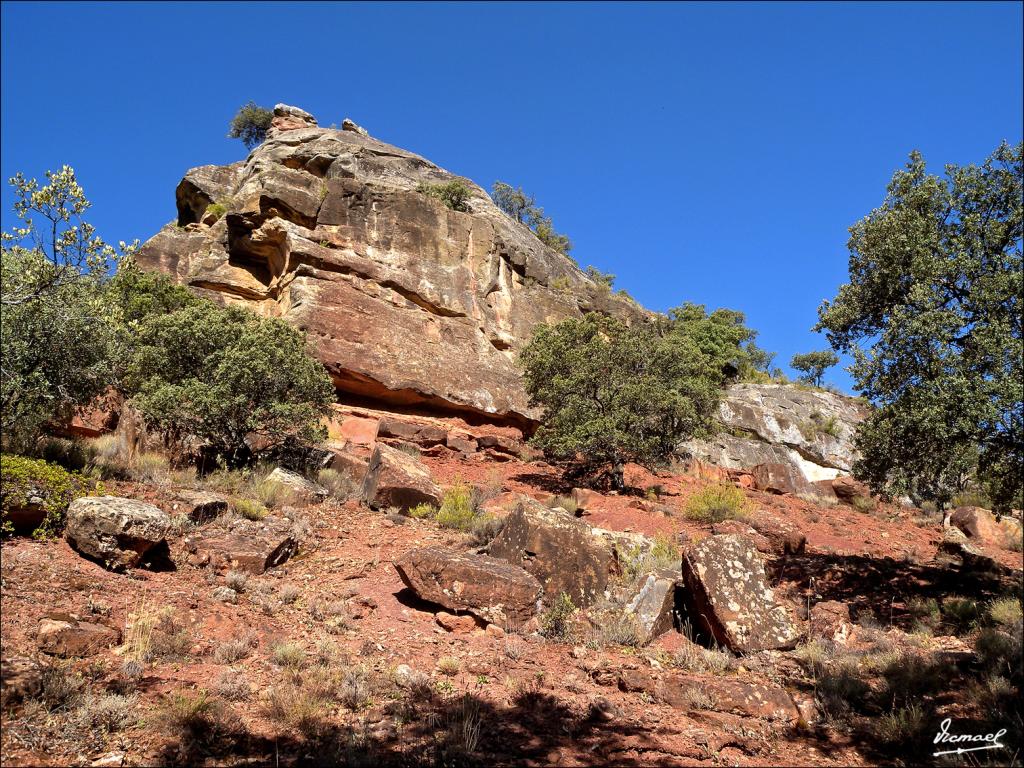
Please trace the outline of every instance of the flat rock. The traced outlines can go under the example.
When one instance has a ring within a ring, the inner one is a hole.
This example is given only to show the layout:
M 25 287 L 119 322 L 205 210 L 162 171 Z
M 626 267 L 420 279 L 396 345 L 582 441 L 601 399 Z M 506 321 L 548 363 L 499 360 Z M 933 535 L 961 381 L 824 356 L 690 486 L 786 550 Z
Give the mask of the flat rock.
M 172 512 L 183 514 L 194 522 L 201 523 L 210 521 L 228 512 L 229 504 L 226 498 L 217 494 L 207 492 L 190 490 L 178 490 L 170 502 Z
M 378 444 L 371 455 L 363 484 L 362 495 L 367 504 L 375 509 L 394 507 L 405 510 L 422 503 L 440 505 L 442 490 L 434 483 L 428 470 L 418 459 L 390 446 Z
M 218 571 L 232 569 L 258 575 L 285 562 L 298 551 L 299 542 L 294 533 L 292 524 L 284 518 L 268 517 L 260 521 L 236 520 L 228 528 L 208 529 L 185 538 L 183 544 L 191 563 L 199 567 L 208 566 Z
M 448 433 L 445 428 L 433 424 L 405 421 L 389 417 L 380 420 L 377 436 L 381 438 L 390 438 L 397 439 L 427 447 L 441 444 L 445 444 Z
M 544 589 L 545 602 L 550 604 L 562 593 L 567 594 L 578 608 L 588 606 L 603 593 L 617 566 L 610 543 L 588 525 L 563 510 L 551 509 L 531 499 L 523 498 L 506 520 L 502 530 L 489 546 L 488 552 L 526 570 L 539 580 Z
M 169 515 L 153 505 L 132 499 L 108 496 L 76 498 L 69 506 L 65 536 L 70 546 L 82 554 L 98 561 L 113 570 L 137 566 L 153 556 L 162 556 L 166 550 L 166 537 L 170 524 Z
M 783 608 L 777 604 L 765 576 L 764 561 L 751 540 L 741 535 L 711 535 L 690 547 L 683 556 L 682 572 L 687 588 L 687 607 L 698 631 L 707 631 L 717 643 L 737 652 L 750 652 L 762 650 L 792 648 L 799 634 Z
M 68 614 L 52 614 L 40 621 L 36 636 L 37 646 L 42 652 L 66 658 L 92 655 L 119 642 L 120 636 L 118 631 L 110 627 L 86 621 L 82 621 Z
M 294 502 L 304 504 L 313 504 L 321 502 L 327 498 L 329 494 L 328 490 L 322 486 L 313 482 L 299 474 L 281 467 L 277 467 L 266 477 L 265 482 L 279 485 L 284 487 L 292 498 Z
M 522 625 L 536 614 L 542 591 L 540 583 L 526 571 L 503 560 L 483 555 L 468 554 L 438 547 L 426 547 L 408 551 L 393 564 L 403 581 L 419 598 L 441 606 L 451 611 L 468 612 L 487 622 L 499 624 Z

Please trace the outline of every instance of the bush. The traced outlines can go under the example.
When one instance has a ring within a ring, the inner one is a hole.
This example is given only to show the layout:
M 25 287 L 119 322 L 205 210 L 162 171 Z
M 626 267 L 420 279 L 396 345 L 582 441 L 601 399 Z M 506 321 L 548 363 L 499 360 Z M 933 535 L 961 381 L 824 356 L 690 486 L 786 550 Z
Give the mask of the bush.
M 742 491 L 735 486 L 720 484 L 705 487 L 693 495 L 687 500 L 684 511 L 687 517 L 694 520 L 709 523 L 715 523 L 733 519 L 744 519 L 748 513 L 748 502 Z
M 417 192 L 438 200 L 452 210 L 464 212 L 469 210 L 468 201 L 472 192 L 463 180 L 456 179 L 448 182 L 432 184 L 428 183 L 421 183 L 417 188 Z
M 259 502 L 253 500 L 242 498 L 236 498 L 232 500 L 232 506 L 237 514 L 248 520 L 257 521 L 264 519 L 268 513 L 267 508 Z
M 139 322 L 126 346 L 121 382 L 149 425 L 162 431 L 170 443 L 192 436 L 207 442 L 209 455 L 227 466 L 239 466 L 252 460 L 246 439 L 256 433 L 271 447 L 279 447 L 292 440 L 309 441 L 321 439 L 325 432 L 319 420 L 335 397 L 332 383 L 323 366 L 307 353 L 305 337 L 283 321 L 264 319 L 240 307 L 223 308 L 206 301 L 168 313 L 152 315 Z
M 228 137 L 241 139 L 247 148 L 251 150 L 260 144 L 265 140 L 273 118 L 273 111 L 260 107 L 251 101 L 240 108 L 230 123 Z
M 227 206 L 220 202 L 215 202 L 208 205 L 205 211 L 204 216 L 211 213 L 218 221 L 227 211 Z
M 317 475 L 317 482 L 328 490 L 330 497 L 336 501 L 343 502 L 355 495 L 359 490 L 359 485 L 351 476 L 331 468 L 327 468 L 319 471 Z
M 471 529 L 478 512 L 474 505 L 473 490 L 471 486 L 460 481 L 458 481 L 444 492 L 441 504 L 436 514 L 435 519 L 441 527 L 467 531 Z
M 541 627 L 540 634 L 546 638 L 566 642 L 573 640 L 576 634 L 575 629 L 575 620 L 578 610 L 569 595 L 563 592 L 558 597 L 552 606 L 540 616 Z
M 658 534 L 650 547 L 635 545 L 627 552 L 623 560 L 623 567 L 625 572 L 631 579 L 651 571 L 663 568 L 679 568 L 681 557 L 678 548 L 671 538 L 663 534 Z
M 11 516 L 21 509 L 34 507 L 41 508 L 45 518 L 31 533 L 39 539 L 57 535 L 63 528 L 68 506 L 75 498 L 87 495 L 98 489 L 79 474 L 68 472 L 59 466 L 40 460 L 4 454 L 0 459 L 0 534 L 7 535 L 14 532 L 14 526 Z

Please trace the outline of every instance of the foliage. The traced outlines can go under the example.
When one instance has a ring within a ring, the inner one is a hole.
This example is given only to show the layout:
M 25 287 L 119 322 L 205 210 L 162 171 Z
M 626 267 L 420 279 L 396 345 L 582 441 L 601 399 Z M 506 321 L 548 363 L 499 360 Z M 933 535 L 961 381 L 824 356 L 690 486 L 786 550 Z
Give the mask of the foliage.
M 1024 364 L 1020 352 L 1024 338 L 1021 301 L 1024 290 L 1021 243 L 1024 227 L 1022 187 L 1024 145 L 1002 145 L 980 166 L 947 166 L 945 179 L 927 173 L 922 155 L 914 151 L 905 169 L 894 174 L 884 203 L 850 229 L 850 282 L 841 287 L 835 300 L 821 304 L 816 330 L 825 330 L 834 349 L 854 356 L 852 371 L 856 386 L 877 408 L 862 425 L 856 443 L 862 457 L 854 471 L 877 492 L 910 495 L 916 501 L 934 501 L 941 510 L 975 473 L 983 479 L 998 511 L 1020 503 L 1024 460 Z
M 680 564 L 680 554 L 678 548 L 671 538 L 663 534 L 658 534 L 651 546 L 646 548 L 636 544 L 626 552 L 622 562 L 627 577 L 634 578 L 651 571 L 663 568 L 676 569 Z
M 802 354 L 797 354 L 792 357 L 790 363 L 791 367 L 801 372 L 800 380 L 817 387 L 821 386 L 824 373 L 827 369 L 837 364 L 839 360 L 838 356 L 830 350 L 814 351 Z
M 19 225 L 0 234 L 0 356 L 3 362 L 0 372 L 0 430 L 4 447 L 27 451 L 48 421 L 68 419 L 76 409 L 93 400 L 105 388 L 109 375 L 107 348 L 109 341 L 102 319 L 101 284 L 104 276 L 117 259 L 131 254 L 137 245 L 121 243 L 119 251 L 104 242 L 82 217 L 90 206 L 72 168 L 64 166 L 59 172 L 46 172 L 47 185 L 19 174 L 10 179 L 15 200 L 14 209 Z
M 601 293 L 606 295 L 610 293 L 613 287 L 616 276 L 610 273 L 605 273 L 593 266 L 587 266 L 586 271 L 587 277 L 596 283 Z
M 7 534 L 14 530 L 9 519 L 11 511 L 31 505 L 40 507 L 45 513 L 44 520 L 32 534 L 40 538 L 56 535 L 63 527 L 68 505 L 76 498 L 87 495 L 95 489 L 86 479 L 76 473 L 71 473 L 56 465 L 40 460 L 4 454 L 0 458 L 0 533 Z
M 545 638 L 563 641 L 572 640 L 575 636 L 575 620 L 578 610 L 568 594 L 562 591 L 556 599 L 553 605 L 539 617 L 541 626 L 540 633 Z
M 572 248 L 572 243 L 568 237 L 555 231 L 552 220 L 544 215 L 544 210 L 536 205 L 534 197 L 524 193 L 521 187 L 513 189 L 510 185 L 497 180 L 492 187 L 491 196 L 497 207 L 518 222 L 527 225 L 544 244 L 567 257 Z
M 210 302 L 200 302 L 167 314 L 151 315 L 138 323 L 124 361 L 121 384 L 149 423 L 163 431 L 172 442 L 190 435 L 206 440 L 210 453 L 229 466 L 244 464 L 251 456 L 246 439 L 254 434 L 277 446 L 289 439 L 314 440 L 323 436 L 319 419 L 333 398 L 333 386 L 323 367 L 306 352 L 304 336 L 280 320 L 266 320 L 238 307 L 221 308 Z
M 455 179 L 449 182 L 432 184 L 422 183 L 417 187 L 417 191 L 423 194 L 436 199 L 452 210 L 464 212 L 469 211 L 468 200 L 472 192 L 463 179 Z
M 709 435 L 719 396 L 720 378 L 695 342 L 679 334 L 658 334 L 652 325 L 629 326 L 620 320 L 592 313 L 580 318 L 570 318 L 554 326 L 540 325 L 519 358 L 532 405 L 544 407 L 543 423 L 531 440 L 554 457 L 569 459 L 581 458 L 593 468 L 611 464 L 613 485 L 622 488 L 624 463 L 628 460 L 650 465 L 665 462 L 682 438 Z
M 749 506 L 746 497 L 740 489 L 732 485 L 719 484 L 707 486 L 694 494 L 686 502 L 685 513 L 688 518 L 703 522 L 714 523 L 734 519 L 744 519 L 747 515 Z
M 228 137 L 241 139 L 247 148 L 251 150 L 265 141 L 273 116 L 272 110 L 261 107 L 250 101 L 241 107 L 231 121 L 229 128 Z
M 767 381 L 769 369 L 774 355 L 759 348 L 754 341 L 758 333 L 745 325 L 745 316 L 739 311 L 720 308 L 708 313 L 705 306 L 688 302 L 669 311 L 668 318 L 662 321 L 663 332 L 684 338 L 696 345 L 706 358 L 708 367 L 716 373 L 745 380 Z
M 435 519 L 441 527 L 467 531 L 471 529 L 478 512 L 474 503 L 472 488 L 466 484 L 458 481 L 444 492 L 441 504 L 436 514 Z

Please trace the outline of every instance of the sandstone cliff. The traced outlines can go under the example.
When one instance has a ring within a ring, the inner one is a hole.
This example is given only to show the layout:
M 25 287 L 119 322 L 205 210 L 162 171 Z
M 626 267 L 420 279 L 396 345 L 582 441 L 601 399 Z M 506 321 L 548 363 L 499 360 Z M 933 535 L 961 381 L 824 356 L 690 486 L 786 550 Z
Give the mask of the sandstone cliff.
M 484 190 L 470 182 L 469 212 L 454 211 L 416 190 L 420 184 L 443 183 L 456 177 L 419 156 L 376 140 L 347 120 L 344 130 L 320 128 L 308 113 L 279 105 L 269 137 L 242 162 L 226 166 L 204 166 L 190 170 L 177 188 L 178 217 L 144 245 L 137 260 L 145 268 L 165 271 L 198 291 L 227 302 L 243 302 L 264 315 L 282 317 L 306 331 L 341 392 L 393 405 L 416 406 L 524 425 L 540 415 L 529 408 L 514 358 L 538 323 L 556 321 L 593 310 L 639 319 L 647 315 L 639 306 L 598 286 L 570 259 L 543 245 L 528 228 L 499 211 Z

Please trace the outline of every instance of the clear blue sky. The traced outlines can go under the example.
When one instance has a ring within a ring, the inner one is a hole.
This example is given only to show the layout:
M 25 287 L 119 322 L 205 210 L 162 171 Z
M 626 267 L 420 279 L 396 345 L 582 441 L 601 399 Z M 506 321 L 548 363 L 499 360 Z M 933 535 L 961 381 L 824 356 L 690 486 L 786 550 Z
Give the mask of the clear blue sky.
M 1022 4 L 977 2 L 886 4 L 355 4 L 2 4 L 2 175 L 73 165 L 94 205 L 92 219 L 107 240 L 147 238 L 175 215 L 174 188 L 187 167 L 240 160 L 246 149 L 225 136 L 227 122 L 242 102 L 291 103 L 313 112 L 324 126 L 350 116 L 382 140 L 414 151 L 487 187 L 497 178 L 526 187 L 574 242 L 577 260 L 616 274 L 618 284 L 651 309 L 663 310 L 687 300 L 742 310 L 779 363 L 826 342 L 811 332 L 818 304 L 846 280 L 846 228 L 881 202 L 887 180 L 917 147 L 933 167 L 980 161 L 1002 141 L 1022 139 Z M 11 226 L 10 195 L 3 190 L 3 226 Z M 849 376 L 834 370 L 830 380 L 847 389 Z

